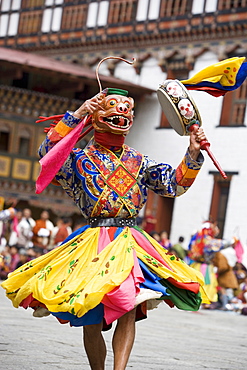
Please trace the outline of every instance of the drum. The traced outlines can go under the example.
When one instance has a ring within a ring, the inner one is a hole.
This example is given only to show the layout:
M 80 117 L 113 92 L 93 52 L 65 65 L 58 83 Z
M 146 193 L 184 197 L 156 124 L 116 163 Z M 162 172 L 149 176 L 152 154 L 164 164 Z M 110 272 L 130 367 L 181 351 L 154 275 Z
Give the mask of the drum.
M 191 126 L 195 124 L 201 127 L 202 123 L 200 114 L 197 108 L 195 103 L 185 87 L 180 81 L 176 80 L 168 79 L 163 82 L 158 88 L 157 93 L 158 99 L 164 113 L 173 129 L 181 136 L 187 135 L 191 134 L 189 130 Z

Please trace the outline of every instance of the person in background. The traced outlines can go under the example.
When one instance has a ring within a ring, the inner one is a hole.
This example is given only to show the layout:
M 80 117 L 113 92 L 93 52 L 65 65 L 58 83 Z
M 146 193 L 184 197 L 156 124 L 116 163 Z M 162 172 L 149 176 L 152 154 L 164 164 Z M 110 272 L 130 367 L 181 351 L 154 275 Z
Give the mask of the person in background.
M 234 296 L 234 291 L 237 291 L 238 287 L 239 287 L 237 279 L 232 267 L 229 262 L 226 256 L 221 252 L 216 252 L 212 260 L 213 265 L 217 268 L 217 278 L 219 294 L 219 301 L 221 305 L 220 309 L 225 310 L 229 310 L 229 304 L 231 300 Z
M 234 246 L 235 242 L 236 242 L 235 237 L 231 240 L 218 239 L 217 237 L 220 231 L 217 222 L 210 220 L 203 223 L 201 229 L 196 232 L 191 238 L 188 248 L 188 256 L 190 259 L 190 265 L 197 270 L 202 272 L 205 278 L 205 290 L 207 295 L 212 303 L 212 305 L 204 305 L 203 308 L 210 308 L 218 306 L 218 283 L 214 265 L 213 260 L 216 253 L 226 248 Z
M 50 240 L 50 236 L 54 227 L 53 223 L 49 220 L 49 212 L 45 210 L 43 211 L 42 211 L 40 215 L 40 219 L 36 220 L 36 224 L 33 228 L 33 239 L 32 237 L 33 244 L 36 248 L 38 247 L 39 248 L 45 252 L 47 251 Z
M 70 218 L 66 217 L 62 217 L 57 220 L 57 224 L 53 229 L 51 232 L 50 242 L 49 246 L 49 250 L 54 248 L 58 246 L 72 233 L 72 229 L 71 226 L 72 222 Z
M 15 245 L 14 245 L 10 247 L 10 251 L 11 259 L 9 266 L 9 272 L 13 272 L 17 267 L 18 264 L 20 260 L 19 252 L 19 248 Z
M 160 243 L 161 240 L 160 235 L 158 232 L 154 231 L 153 230 L 150 234 L 150 236 L 151 236 Z
M 10 273 L 10 268 L 9 268 L 11 261 L 10 247 L 7 245 L 6 245 L 1 252 L 0 257 L 0 280 L 4 280 L 7 278 L 9 271 Z
M 168 235 L 167 230 L 166 232 L 165 230 L 160 233 L 160 242 L 163 247 L 164 248 L 168 250 L 171 250 L 172 245 L 168 237 Z
M 23 215 L 21 210 L 17 210 L 17 211 L 13 218 L 11 219 L 10 224 L 10 233 L 8 242 L 9 246 L 16 245 L 18 245 L 18 239 L 20 232 L 20 226 L 19 226 L 22 219 Z
M 171 248 L 171 252 L 175 254 L 178 257 L 183 260 L 185 260 L 187 254 L 186 251 L 183 246 L 184 238 L 183 236 L 180 236 L 178 240 L 178 243 L 174 244 Z
M 25 208 L 22 213 L 22 218 L 18 224 L 18 229 L 17 244 L 19 248 L 27 248 L 27 249 L 33 246 L 32 239 L 33 234 L 32 230 L 35 225 L 35 221 L 32 217 L 32 213 L 30 209 L 29 208 Z
M 34 259 L 38 257 L 38 256 L 34 247 L 31 247 L 27 249 L 27 253 L 28 259 L 29 261 Z
M 9 237 L 9 231 L 10 233 L 9 226 L 9 221 L 10 221 L 14 218 L 16 213 L 16 209 L 12 207 L 11 207 L 4 210 L 0 211 L 0 250 L 5 248 L 5 247 L 7 244 Z
M 244 282 L 247 276 L 247 270 L 245 266 L 241 263 L 240 262 L 236 262 L 235 267 L 234 265 L 233 270 L 235 274 L 238 281 L 239 287 L 240 285 L 240 284 Z

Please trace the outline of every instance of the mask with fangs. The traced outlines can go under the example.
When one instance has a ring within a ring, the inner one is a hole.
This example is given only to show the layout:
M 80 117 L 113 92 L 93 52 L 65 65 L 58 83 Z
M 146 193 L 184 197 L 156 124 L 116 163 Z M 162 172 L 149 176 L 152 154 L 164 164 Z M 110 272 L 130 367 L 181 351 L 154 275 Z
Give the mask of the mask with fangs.
M 98 94 L 99 108 L 92 115 L 92 123 L 95 130 L 101 132 L 111 132 L 117 134 L 127 135 L 128 132 L 133 123 L 134 113 L 133 115 L 134 100 L 130 97 L 127 96 L 128 92 L 124 90 L 108 88 Z

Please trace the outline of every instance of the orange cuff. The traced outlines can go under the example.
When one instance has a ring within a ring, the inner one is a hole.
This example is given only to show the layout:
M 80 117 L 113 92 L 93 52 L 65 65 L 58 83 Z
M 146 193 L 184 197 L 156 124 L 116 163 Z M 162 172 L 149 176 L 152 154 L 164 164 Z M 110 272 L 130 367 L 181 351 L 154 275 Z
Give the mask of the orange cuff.
M 69 127 L 64 123 L 63 122 L 61 119 L 55 127 L 55 131 L 61 136 L 64 137 L 72 130 L 74 129 L 70 127 Z

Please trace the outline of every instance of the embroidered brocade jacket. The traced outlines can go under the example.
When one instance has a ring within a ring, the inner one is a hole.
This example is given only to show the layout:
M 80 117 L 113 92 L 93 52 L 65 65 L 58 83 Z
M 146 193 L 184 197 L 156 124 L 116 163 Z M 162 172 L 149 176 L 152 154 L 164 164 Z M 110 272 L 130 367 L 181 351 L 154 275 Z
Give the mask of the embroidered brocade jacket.
M 136 217 L 147 200 L 147 190 L 150 189 L 159 195 L 173 198 L 181 195 L 187 191 L 194 181 L 203 163 L 203 157 L 201 153 L 196 161 L 191 158 L 188 150 L 177 169 L 173 169 L 170 165 L 163 163 L 158 164 L 144 155 L 124 144 L 123 149 L 119 158 L 111 151 L 92 140 L 84 149 L 74 148 L 64 164 L 56 176 L 56 179 L 61 185 L 66 192 L 74 201 L 79 208 L 86 219 L 90 217 Z M 39 154 L 42 158 L 56 143 L 49 139 L 49 134 L 39 148 Z

